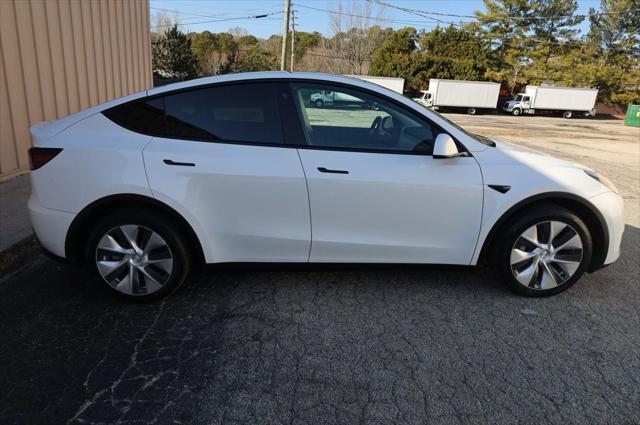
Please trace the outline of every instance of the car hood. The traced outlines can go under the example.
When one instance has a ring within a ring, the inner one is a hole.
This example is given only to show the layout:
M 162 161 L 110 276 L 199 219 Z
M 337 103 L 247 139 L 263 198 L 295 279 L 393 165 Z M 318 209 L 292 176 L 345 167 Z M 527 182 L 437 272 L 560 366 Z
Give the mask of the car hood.
M 472 153 L 480 165 L 482 170 L 484 183 L 488 185 L 512 185 L 513 191 L 524 197 L 546 192 L 569 192 L 588 198 L 602 192 L 605 188 L 594 179 L 587 176 L 584 170 L 590 169 L 574 162 L 557 158 L 547 154 L 502 140 L 492 139 L 496 147 Z
M 496 144 L 495 148 L 516 161 L 527 165 L 534 166 L 542 165 L 548 167 L 571 167 L 575 168 L 586 169 L 586 167 L 571 161 L 563 160 L 542 152 L 499 139 L 491 138 L 492 141 Z

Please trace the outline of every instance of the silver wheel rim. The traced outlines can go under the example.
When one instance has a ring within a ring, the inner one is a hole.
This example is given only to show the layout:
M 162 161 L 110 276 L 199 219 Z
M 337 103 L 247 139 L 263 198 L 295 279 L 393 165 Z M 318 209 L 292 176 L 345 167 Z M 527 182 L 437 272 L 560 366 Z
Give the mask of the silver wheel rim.
M 564 284 L 575 274 L 581 264 L 583 255 L 583 242 L 578 232 L 569 224 L 558 221 L 544 221 L 531 226 L 517 238 L 511 250 L 510 257 L 510 266 L 514 277 L 519 283 L 528 288 L 538 290 L 548 290 Z
M 96 250 L 96 266 L 103 279 L 113 288 L 122 293 L 129 295 L 145 295 L 153 293 L 161 289 L 170 277 L 173 267 L 173 259 L 171 251 L 165 240 L 155 232 L 144 226 L 128 224 L 115 227 L 104 234 L 98 243 Z

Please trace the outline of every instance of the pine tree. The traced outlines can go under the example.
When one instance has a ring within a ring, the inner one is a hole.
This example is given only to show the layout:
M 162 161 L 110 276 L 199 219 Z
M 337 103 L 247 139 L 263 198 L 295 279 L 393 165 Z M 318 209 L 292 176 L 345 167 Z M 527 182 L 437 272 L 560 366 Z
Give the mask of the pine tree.
M 546 66 L 554 53 L 562 51 L 563 47 L 562 43 L 570 40 L 574 38 L 578 31 L 575 27 L 583 21 L 584 17 L 575 15 L 578 6 L 576 0 L 533 0 L 531 14 L 532 12 L 530 27 L 535 37 L 536 48 L 533 54 L 540 60 L 543 68 L 546 72 Z
M 531 8 L 527 0 L 484 0 L 486 12 L 475 11 L 480 29 L 478 32 L 480 36 L 489 40 L 495 49 L 495 57 L 496 61 L 495 66 L 499 69 L 504 69 L 507 65 L 509 53 L 513 54 L 513 49 L 521 47 L 521 42 L 525 34 L 528 30 L 530 22 L 527 17 Z
M 154 72 L 165 78 L 187 79 L 195 77 L 197 73 L 197 59 L 191 49 L 191 42 L 187 35 L 178 30 L 177 25 L 173 25 L 152 45 L 152 59 Z

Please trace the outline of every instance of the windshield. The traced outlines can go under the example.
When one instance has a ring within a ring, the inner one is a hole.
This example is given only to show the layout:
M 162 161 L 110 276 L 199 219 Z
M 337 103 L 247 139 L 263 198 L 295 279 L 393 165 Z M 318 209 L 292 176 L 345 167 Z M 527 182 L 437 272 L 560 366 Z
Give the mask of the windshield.
M 436 111 L 428 109 L 433 113 L 466 135 L 483 144 L 489 146 L 494 147 L 497 145 L 493 141 L 485 136 L 480 135 L 472 133 L 466 130 L 462 127 L 457 124 Z

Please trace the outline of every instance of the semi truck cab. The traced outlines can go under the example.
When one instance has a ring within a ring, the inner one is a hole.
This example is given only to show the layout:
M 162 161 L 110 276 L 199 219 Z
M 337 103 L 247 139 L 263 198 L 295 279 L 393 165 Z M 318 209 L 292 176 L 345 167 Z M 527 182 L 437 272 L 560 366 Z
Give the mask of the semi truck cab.
M 430 107 L 432 106 L 432 95 L 431 93 L 427 91 L 421 90 L 422 96 L 418 98 L 413 98 L 413 100 L 425 106 Z
M 516 116 L 530 109 L 530 96 L 523 93 L 519 93 L 515 99 L 505 102 L 502 109 L 506 112 L 511 113 Z

